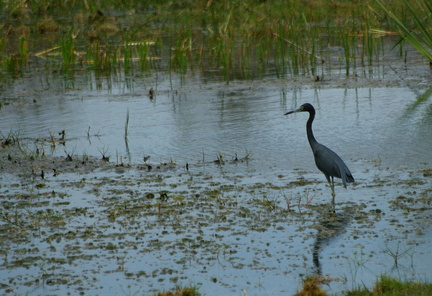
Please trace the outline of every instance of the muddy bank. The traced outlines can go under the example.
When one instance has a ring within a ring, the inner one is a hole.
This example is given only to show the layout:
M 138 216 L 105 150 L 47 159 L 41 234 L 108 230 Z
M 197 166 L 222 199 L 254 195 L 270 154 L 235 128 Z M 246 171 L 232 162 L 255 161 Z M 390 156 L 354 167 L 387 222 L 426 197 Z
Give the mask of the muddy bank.
M 52 294 L 79 293 L 87 295 L 116 292 L 147 295 L 151 292 L 179 285 L 197 286 L 203 294 L 235 295 L 246 289 L 250 295 L 263 291 L 270 295 L 292 294 L 299 288 L 302 276 L 313 274 L 329 275 L 332 280 L 327 289 L 331 292 L 339 292 L 361 283 L 373 283 L 380 273 L 403 274 L 408 278 L 428 279 L 430 272 L 430 245 L 432 238 L 430 230 L 431 170 L 379 170 L 379 178 L 367 170 L 356 175 L 358 181 L 346 191 L 337 186 L 337 213 L 330 212 L 330 194 L 323 175 L 304 171 L 262 176 L 252 173 L 234 163 L 217 164 L 213 162 L 206 167 L 188 169 L 171 164 L 123 165 L 83 156 L 66 157 L 40 156 L 32 158 L 13 145 L 5 145 L 1 150 L 2 185 L 1 194 L 2 291 L 11 294 Z
M 325 276 L 330 282 L 326 290 L 331 293 L 339 293 L 363 285 L 372 286 L 381 274 L 393 275 L 398 278 L 431 281 L 431 213 L 430 132 L 428 71 L 421 67 L 404 69 L 400 63 L 398 68 L 382 68 L 379 77 L 333 75 L 316 79 L 309 77 L 221 83 L 190 75 L 181 78 L 168 76 L 138 78 L 132 90 L 120 81 L 104 90 L 90 91 L 86 79 L 77 78 L 75 89 L 65 89 L 60 80 L 52 79 L 47 90 L 32 77 L 23 79 L 7 90 L 0 121 L 2 128 L 0 203 L 2 207 L 0 223 L 2 269 L 0 279 L 2 292 L 14 295 L 79 294 L 88 295 L 113 294 L 148 294 L 177 286 L 196 286 L 204 294 L 236 295 L 240 293 L 278 295 L 296 293 L 304 276 L 315 274 Z M 283 117 L 284 112 L 307 101 L 317 106 L 318 113 L 314 128 L 317 139 L 339 153 L 353 172 L 356 181 L 345 190 L 338 182 L 336 188 L 336 213 L 332 213 L 330 190 L 323 175 L 316 168 L 303 130 L 307 118 L 301 116 Z M 154 86 L 154 98 L 148 96 L 149 86 Z M 125 127 L 129 135 L 125 141 Z

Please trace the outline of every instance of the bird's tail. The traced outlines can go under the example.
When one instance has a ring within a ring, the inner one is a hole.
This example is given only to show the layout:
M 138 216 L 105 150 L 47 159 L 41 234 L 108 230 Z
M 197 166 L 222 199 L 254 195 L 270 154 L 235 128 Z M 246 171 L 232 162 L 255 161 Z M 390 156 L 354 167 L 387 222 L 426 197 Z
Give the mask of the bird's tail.
M 347 183 L 351 183 L 355 181 L 353 176 L 349 173 L 350 174 L 343 174 L 342 176 L 342 180 L 344 188 L 347 188 Z

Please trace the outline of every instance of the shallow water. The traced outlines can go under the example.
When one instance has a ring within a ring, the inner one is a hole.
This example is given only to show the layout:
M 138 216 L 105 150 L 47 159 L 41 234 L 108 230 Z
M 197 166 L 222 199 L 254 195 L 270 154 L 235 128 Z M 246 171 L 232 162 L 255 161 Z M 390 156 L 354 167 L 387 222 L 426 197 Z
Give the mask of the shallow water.
M 148 96 L 148 88 L 141 87 L 139 81 L 131 91 L 119 82 L 118 89 L 94 91 L 83 88 L 63 91 L 53 86 L 47 91 L 30 89 L 32 83 L 24 81 L 20 88 L 12 90 L 20 100 L 19 104 L 3 107 L 0 123 L 4 135 L 9 131 L 19 131 L 21 136 L 46 138 L 65 129 L 67 144 L 64 149 L 57 149 L 57 155 L 76 154 L 86 154 L 102 157 L 102 153 L 113 158 L 125 157 L 129 163 L 141 163 L 145 156 L 150 156 L 152 161 L 174 161 L 180 165 L 214 161 L 220 153 L 228 160 L 248 155 L 255 160 L 249 164 L 257 171 L 271 167 L 280 170 L 299 168 L 313 169 L 314 165 L 306 138 L 305 125 L 307 114 L 283 116 L 286 111 L 296 108 L 304 102 L 311 102 L 317 109 L 314 130 L 317 140 L 333 149 L 348 162 L 356 162 L 360 160 L 378 160 L 386 167 L 396 168 L 402 166 L 417 167 L 432 160 L 432 135 L 430 109 L 430 89 L 396 88 L 320 88 L 320 84 L 302 87 L 288 88 L 280 81 L 235 82 L 228 85 L 217 83 L 202 84 L 198 78 L 188 77 L 188 83 L 183 86 L 180 79 L 173 77 L 159 78 L 155 97 L 152 101 Z M 127 112 L 130 112 L 127 144 L 124 138 Z M 356 165 L 350 164 L 354 172 Z
M 431 194 L 432 124 L 430 90 L 424 87 L 414 88 L 411 83 L 396 87 L 356 87 L 341 88 L 331 83 L 296 83 L 280 80 L 239 81 L 228 84 L 193 77 L 160 76 L 136 79 L 131 89 L 121 80 L 108 87 L 95 85 L 89 77 L 76 78 L 73 89 L 65 90 L 61 80 L 52 79 L 49 83 L 30 77 L 18 81 L 3 94 L 7 100 L 0 112 L 0 125 L 3 136 L 12 131 L 23 138 L 29 153 L 38 148 L 47 155 L 60 156 L 52 161 L 64 173 L 53 175 L 47 171 L 44 179 L 29 174 L 9 174 L 6 157 L 1 160 L 4 168 L 1 178 L 3 250 L 1 280 L 10 293 L 31 295 L 77 293 L 82 292 L 86 295 L 148 293 L 176 286 L 198 285 L 204 295 L 270 295 L 293 294 L 300 288 L 302 276 L 318 273 L 334 279 L 325 290 L 335 293 L 363 285 L 371 286 L 382 273 L 403 279 L 431 281 Z M 345 190 L 337 183 L 336 215 L 329 214 L 330 191 L 322 174 L 316 169 L 305 133 L 307 114 L 283 115 L 286 111 L 296 108 L 304 102 L 311 102 L 317 109 L 314 129 L 317 140 L 335 150 L 345 161 L 357 180 Z M 64 167 L 66 154 L 80 160 L 85 154 L 100 159 L 105 155 L 117 166 L 99 163 L 100 169 L 87 174 L 78 161 L 76 173 Z M 52 152 L 48 141 L 51 133 L 57 140 L 62 129 L 66 134 L 64 147 L 58 141 Z M 124 139 L 127 111 L 129 115 L 128 140 Z M 18 227 L 3 217 L 13 217 L 22 224 Z M 151 86 L 157 91 L 154 99 L 147 96 Z M 223 154 L 224 165 L 214 163 Z M 165 201 L 161 192 L 166 192 L 168 197 Z M 36 172 L 43 166 L 33 165 Z
M 25 235 L 16 230 L 3 241 L 4 250 L 10 250 L 3 257 L 2 282 L 7 283 L 15 294 L 39 295 L 49 293 L 76 293 L 82 290 L 86 295 L 147 293 L 179 285 L 197 285 L 204 294 L 237 295 L 245 291 L 250 295 L 264 294 L 269 295 L 292 294 L 298 289 L 302 276 L 316 273 L 328 276 L 335 280 L 325 289 L 334 293 L 362 285 L 371 286 L 381 273 L 407 280 L 430 281 L 430 245 L 432 241 L 430 215 L 430 178 L 416 171 L 375 169 L 379 178 L 370 173 L 359 174 L 361 178 L 370 180 L 367 184 L 356 184 L 345 191 L 337 187 L 337 216 L 329 215 L 329 188 L 319 181 L 303 186 L 286 187 L 297 174 L 289 171 L 285 176 L 263 176 L 255 173 L 243 174 L 242 166 L 237 166 L 238 173 L 183 173 L 176 171 L 151 173 L 135 168 L 86 174 L 66 174 L 45 178 L 46 188 L 36 190 L 34 186 L 15 186 L 19 181 L 7 175 L 2 176 L 2 194 L 10 197 L 2 201 L 5 209 L 13 208 L 18 215 L 25 214 L 29 224 L 33 224 L 38 216 L 40 226 Z M 164 202 L 146 197 L 153 192 L 157 198 L 164 189 L 170 198 Z M 320 174 L 302 173 L 306 179 L 322 181 Z M 62 217 L 59 221 L 39 216 L 39 212 Z M 397 267 L 392 254 L 398 255 Z M 29 201 L 31 206 L 24 206 Z

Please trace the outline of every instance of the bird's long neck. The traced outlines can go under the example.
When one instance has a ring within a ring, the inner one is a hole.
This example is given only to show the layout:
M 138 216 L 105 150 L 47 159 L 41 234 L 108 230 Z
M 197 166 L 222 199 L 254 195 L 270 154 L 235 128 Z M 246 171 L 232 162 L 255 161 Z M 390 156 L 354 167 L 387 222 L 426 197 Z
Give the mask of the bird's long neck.
M 309 113 L 309 118 L 306 124 L 307 137 L 311 147 L 313 148 L 317 143 L 317 142 L 313 134 L 312 127 L 312 123 L 314 119 L 315 115 L 315 110 L 310 110 Z

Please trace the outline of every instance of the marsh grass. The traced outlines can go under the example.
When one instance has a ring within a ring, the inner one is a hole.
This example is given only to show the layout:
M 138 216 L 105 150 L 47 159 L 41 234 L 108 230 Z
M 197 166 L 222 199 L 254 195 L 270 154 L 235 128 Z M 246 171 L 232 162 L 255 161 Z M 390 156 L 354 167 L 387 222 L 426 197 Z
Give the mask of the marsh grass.
M 70 68 L 75 62 L 75 42 L 73 37 L 72 34 L 68 34 L 67 36 L 63 37 L 60 41 L 60 45 L 62 57 L 62 65 L 64 70 L 68 71 Z
M 388 254 L 393 259 L 394 263 L 394 268 L 398 268 L 399 264 L 398 266 L 399 259 L 400 259 L 408 255 L 409 256 L 411 257 L 411 262 L 412 260 L 412 259 L 414 251 L 412 247 L 401 251 L 400 248 L 400 244 L 399 241 L 395 250 L 390 249 L 387 245 L 385 250 L 383 250 L 383 253 Z
M 328 294 L 320 287 L 323 285 L 327 285 L 332 282 L 334 281 L 338 281 L 338 279 L 327 276 L 313 275 L 314 276 L 310 276 L 306 277 L 303 281 L 302 288 L 298 293 L 294 294 L 294 296 L 325 296 Z
M 137 45 L 137 54 L 139 63 L 139 67 L 140 71 L 144 72 L 150 70 L 150 66 L 149 62 L 150 56 L 149 57 L 150 48 L 151 44 L 155 44 L 154 43 L 148 42 L 139 42 Z
M 23 2 L 8 2 L 0 7 L 0 12 L 4 17 L 4 25 L 0 28 L 3 34 L 0 43 L 0 63 L 7 71 L 14 72 L 28 68 L 28 60 L 41 45 L 36 42 L 29 43 L 28 40 L 38 40 L 46 34 L 50 34 L 51 43 L 47 49 L 57 47 L 61 49 L 61 68 L 69 74 L 76 68 L 86 68 L 93 71 L 105 71 L 109 74 L 115 74 L 121 71 L 129 76 L 138 71 L 170 71 L 182 74 L 199 69 L 202 74 L 218 76 L 227 81 L 234 79 L 252 79 L 270 75 L 281 77 L 304 75 L 313 79 L 317 76 L 328 75 L 338 66 L 344 68 L 346 76 L 356 71 L 359 61 L 370 66 L 379 63 L 379 54 L 382 50 L 381 35 L 373 34 L 372 28 L 382 28 L 388 20 L 370 12 L 383 8 L 381 2 L 361 2 L 317 0 L 312 3 L 292 0 L 284 1 L 236 1 L 232 0 L 212 1 L 184 1 L 181 6 L 175 1 L 136 1 L 120 2 L 116 0 L 97 2 L 93 0 L 52 2 L 31 0 Z M 387 10 L 396 13 L 403 12 L 409 1 L 389 3 Z M 427 32 L 427 28 L 421 25 L 422 18 L 406 14 L 402 21 L 413 21 L 423 34 Z M 55 30 L 42 30 L 32 27 L 47 21 L 54 24 Z M 344 54 L 339 58 L 337 52 L 333 52 L 328 48 L 341 48 Z M 340 65 L 331 64 L 331 55 L 335 55 Z M 31 18 L 34 22 L 23 22 Z M 41 14 L 31 14 L 36 10 Z
M 345 294 L 348 296 L 364 296 L 368 295 L 385 296 L 397 296 L 408 295 L 415 296 L 432 295 L 432 284 L 423 283 L 414 281 L 412 282 L 403 282 L 399 280 L 385 276 L 381 276 L 381 278 L 376 283 L 373 289 L 370 290 L 366 288 L 350 291 Z
M 19 44 L 18 48 L 19 60 L 20 67 L 24 67 L 27 63 L 28 59 L 29 51 L 27 39 L 25 36 L 21 36 L 19 39 Z
M 20 139 L 20 131 L 11 131 L 6 134 L 3 134 L 3 132 L 0 132 L 1 146 L 3 148 L 16 145 L 19 145 Z
M 398 31 L 401 37 L 415 48 L 415 49 L 432 63 L 432 29 L 429 27 L 432 20 L 432 1 L 428 0 L 418 1 L 409 1 L 405 0 L 401 1 L 406 9 L 410 17 L 407 21 L 403 15 L 399 16 L 386 5 L 382 1 L 376 0 L 376 2 L 379 6 L 391 20 L 391 27 Z
M 381 276 L 372 289 L 362 288 L 364 289 L 356 289 L 342 293 L 341 295 L 352 296 L 368 296 L 372 295 L 377 296 L 394 296 L 413 295 L 415 296 L 432 295 L 432 284 L 417 282 L 403 282 L 399 280 L 385 276 Z M 321 287 L 330 283 L 339 281 L 339 279 L 326 276 L 321 276 L 315 275 L 304 278 L 302 285 L 301 290 L 293 296 L 324 296 L 329 295 Z M 193 286 L 191 287 L 177 287 L 170 291 L 156 292 L 153 296 L 183 296 L 181 295 L 196 296 L 201 295 L 198 287 Z
M 124 137 L 127 142 L 128 136 L 129 120 L 130 119 L 129 110 L 128 108 L 126 116 L 125 130 Z

